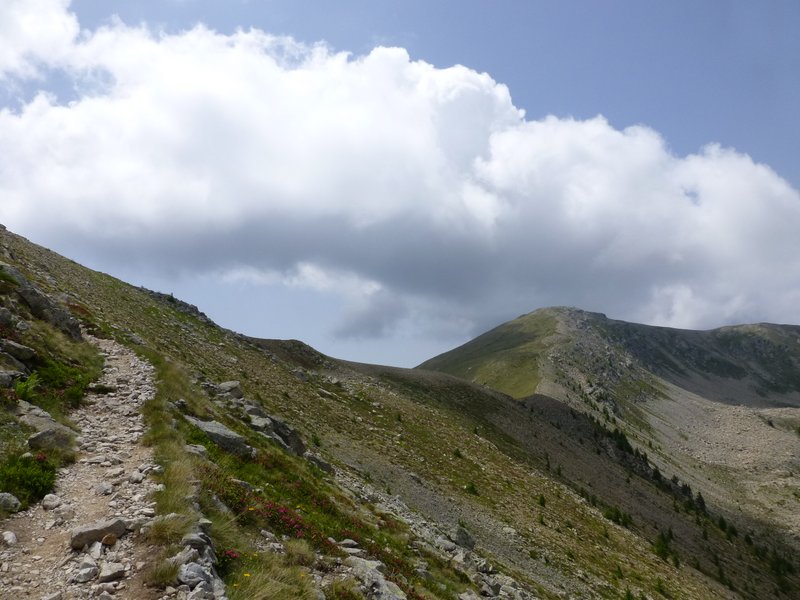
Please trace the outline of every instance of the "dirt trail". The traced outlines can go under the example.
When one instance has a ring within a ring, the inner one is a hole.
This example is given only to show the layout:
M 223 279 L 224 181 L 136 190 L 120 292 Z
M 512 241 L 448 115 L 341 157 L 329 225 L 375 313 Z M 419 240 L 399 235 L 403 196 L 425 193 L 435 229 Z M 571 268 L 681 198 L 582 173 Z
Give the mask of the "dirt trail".
M 159 593 L 144 586 L 143 573 L 153 552 L 136 532 L 156 514 L 152 494 L 157 486 L 148 475 L 155 467 L 151 449 L 139 444 L 145 428 L 140 412 L 141 405 L 155 394 L 154 371 L 151 365 L 114 341 L 89 338 L 101 351 L 107 361 L 99 383 L 116 389 L 109 394 L 88 396 L 85 404 L 69 415 L 81 430 L 77 442 L 79 453 L 77 462 L 60 470 L 53 497 L 12 516 L 0 526 L 6 532 L 12 532 L 17 542 L 9 545 L 0 540 L 0 598 L 62 600 L 92 598 L 120 598 L 146 600 L 159 597 Z M 110 545 L 97 543 L 86 552 L 70 550 L 71 533 L 75 528 L 114 518 L 124 519 L 129 530 L 117 540 L 105 538 Z

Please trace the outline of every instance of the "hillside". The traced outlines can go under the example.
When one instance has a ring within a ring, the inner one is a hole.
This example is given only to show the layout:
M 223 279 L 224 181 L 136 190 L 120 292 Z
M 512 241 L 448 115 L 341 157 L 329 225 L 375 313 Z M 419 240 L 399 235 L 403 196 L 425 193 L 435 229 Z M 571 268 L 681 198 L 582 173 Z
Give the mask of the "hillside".
M 301 342 L 251 339 L 216 326 L 197 309 L 169 295 L 143 290 L 83 267 L 7 231 L 0 231 L 2 273 L 15 269 L 69 318 L 79 320 L 86 333 L 124 345 L 155 367 L 156 393 L 142 408 L 157 468 L 149 475 L 160 487 L 152 497 L 156 514 L 133 539 L 152 546 L 145 582 L 149 589 L 177 595 L 181 568 L 173 558 L 191 546 L 185 537 L 201 525 L 216 550 L 215 566 L 229 598 L 397 599 L 552 598 L 798 598 L 796 482 L 798 446 L 793 354 L 778 365 L 779 344 L 790 345 L 791 334 L 767 326 L 772 346 L 747 338 L 761 358 L 752 358 L 723 335 L 714 349 L 746 374 L 715 363 L 712 376 L 749 391 L 747 407 L 702 395 L 708 361 L 699 358 L 673 360 L 672 338 L 649 338 L 649 329 L 627 328 L 579 311 L 552 309 L 515 321 L 427 364 L 456 374 L 347 363 L 321 354 Z M 12 321 L 33 324 L 31 331 L 3 330 L 3 336 L 86 374 L 74 404 L 99 376 L 97 353 L 74 329 L 33 314 L 14 283 L 4 278 L 0 298 Z M 8 380 L 7 405 L 13 409 L 26 382 L 46 365 L 32 362 Z M 28 395 L 70 426 L 69 407 L 43 387 Z M 25 437 L 4 434 L 3 465 L 18 461 Z M 753 462 L 739 465 L 724 443 L 739 445 Z M 4 411 L 4 422 L 15 423 L 14 410 Z M 731 422 L 744 429 L 729 436 Z M 131 588 L 116 595 L 136 598 Z

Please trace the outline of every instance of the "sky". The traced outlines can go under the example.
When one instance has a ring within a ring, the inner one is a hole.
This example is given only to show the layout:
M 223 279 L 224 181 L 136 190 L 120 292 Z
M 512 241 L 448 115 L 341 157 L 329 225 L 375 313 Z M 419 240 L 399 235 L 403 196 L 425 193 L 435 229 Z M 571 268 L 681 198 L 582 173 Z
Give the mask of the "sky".
M 511 318 L 543 306 L 570 305 L 637 322 L 695 329 L 758 321 L 800 323 L 800 35 L 800 5 L 794 0 L 713 2 L 484 0 L 434 1 L 158 0 L 5 0 L 0 3 L 0 224 L 92 268 L 190 301 L 223 326 L 257 337 L 301 339 L 333 357 L 411 367 Z

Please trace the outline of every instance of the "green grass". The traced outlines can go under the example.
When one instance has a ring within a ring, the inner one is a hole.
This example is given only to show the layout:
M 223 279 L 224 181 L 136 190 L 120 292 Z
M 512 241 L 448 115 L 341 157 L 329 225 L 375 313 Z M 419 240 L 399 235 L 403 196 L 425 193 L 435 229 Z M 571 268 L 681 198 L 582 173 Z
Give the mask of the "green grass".
M 547 340 L 556 330 L 556 318 L 547 311 L 537 311 L 500 326 L 455 349 L 422 363 L 419 368 L 444 372 L 470 381 L 488 386 L 517 398 L 525 397 L 534 393 L 539 382 L 539 362 L 541 354 L 547 347 Z

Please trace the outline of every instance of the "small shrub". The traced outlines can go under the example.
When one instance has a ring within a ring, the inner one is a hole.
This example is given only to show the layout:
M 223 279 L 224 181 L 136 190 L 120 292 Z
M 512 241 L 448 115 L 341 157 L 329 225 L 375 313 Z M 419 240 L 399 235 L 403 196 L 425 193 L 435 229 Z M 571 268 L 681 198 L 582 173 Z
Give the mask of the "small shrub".
M 458 448 L 455 448 L 453 451 L 453 456 L 456 458 L 463 458 L 463 456 L 461 452 Z
M 544 495 L 542 494 L 540 494 L 538 498 L 538 502 L 539 506 L 544 507 L 546 504 L 546 500 Z
M 469 481 L 464 487 L 465 491 L 466 491 L 471 494 L 475 495 L 479 495 L 478 489 L 477 488 L 474 483 L 475 482 Z
M 35 457 L 11 457 L 0 465 L 0 490 L 11 493 L 19 499 L 23 509 L 31 503 L 39 500 L 52 490 L 55 483 L 57 462 L 43 454 L 39 454 Z

